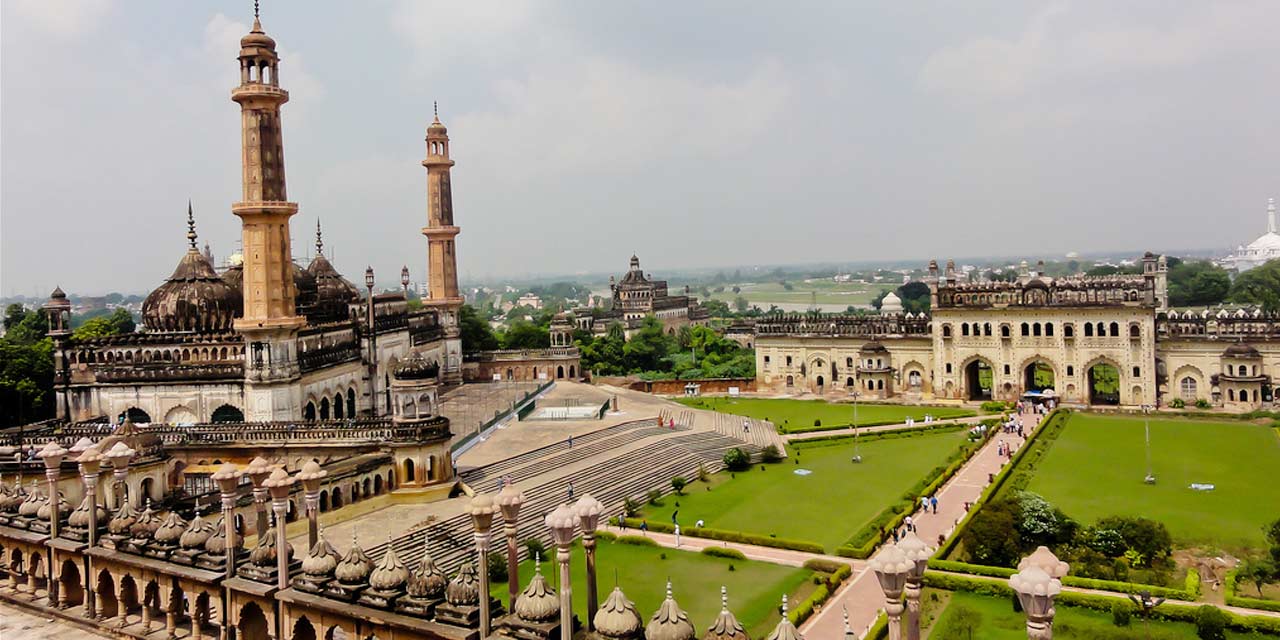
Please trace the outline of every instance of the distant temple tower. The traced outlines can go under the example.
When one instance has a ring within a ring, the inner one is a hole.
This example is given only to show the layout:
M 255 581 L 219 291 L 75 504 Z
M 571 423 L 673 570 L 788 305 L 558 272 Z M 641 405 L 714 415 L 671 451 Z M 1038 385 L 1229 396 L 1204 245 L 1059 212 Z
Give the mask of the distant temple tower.
M 449 157 L 449 140 L 446 127 L 441 123 L 437 112 L 433 121 L 426 131 L 427 156 L 421 163 L 427 169 L 428 193 L 428 225 L 421 230 L 428 240 L 428 295 L 423 301 L 424 305 L 437 309 L 445 334 L 445 359 L 442 378 L 446 384 L 461 383 L 461 344 L 458 323 L 458 312 L 464 301 L 458 289 L 455 239 L 461 229 L 454 224 L 451 189 L 450 172 L 454 163 Z
M 262 30 L 255 3 L 255 18 L 251 32 L 242 38 L 239 57 L 241 84 L 232 91 L 231 98 L 242 107 L 242 201 L 232 204 L 232 212 L 242 219 L 243 269 L 243 317 L 235 321 L 235 328 L 244 335 L 246 344 L 246 418 L 251 421 L 289 419 L 301 415 L 291 383 L 299 378 L 295 336 L 306 320 L 295 312 L 295 291 L 288 219 L 298 211 L 298 204 L 287 201 L 280 108 L 290 97 L 279 85 L 276 42 Z

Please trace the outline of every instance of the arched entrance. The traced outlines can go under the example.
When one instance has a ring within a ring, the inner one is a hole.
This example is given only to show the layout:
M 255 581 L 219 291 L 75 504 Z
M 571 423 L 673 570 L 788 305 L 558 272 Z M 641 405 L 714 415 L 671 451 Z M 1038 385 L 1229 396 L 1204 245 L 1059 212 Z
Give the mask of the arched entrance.
M 239 633 L 240 640 L 269 640 L 269 627 L 265 615 L 256 603 L 251 602 L 243 607 L 240 612 L 239 623 Z
M 104 619 L 116 617 L 119 613 L 114 581 L 107 570 L 102 570 L 99 574 L 96 587 L 96 593 L 98 600 L 98 606 L 97 613 Z
M 329 400 L 327 397 L 321 399 L 319 407 L 319 420 L 330 420 L 330 407 Z
M 348 417 L 354 419 L 356 416 L 356 408 L 355 393 L 353 388 L 349 388 L 347 391 L 346 403 L 347 407 L 347 413 Z
M 993 399 L 993 370 L 989 362 L 980 358 L 974 360 L 966 365 L 964 380 L 967 399 L 973 401 L 988 401 Z
M 411 483 L 415 481 L 415 466 L 413 460 L 410 458 L 406 458 L 404 462 L 404 482 L 409 482 Z
M 825 383 L 824 376 L 818 375 L 815 380 L 816 386 L 818 393 L 822 393 L 824 389 Z
M 343 398 L 340 392 L 339 394 L 335 395 L 333 404 L 334 418 L 340 420 L 344 419 L 345 409 Z
M 131 407 L 120 414 L 119 419 L 122 420 L 127 417 L 132 422 L 136 424 L 140 423 L 145 424 L 151 422 L 151 418 L 147 412 L 137 407 Z
M 298 619 L 293 629 L 292 640 L 317 640 L 316 632 L 313 626 L 307 618 L 304 616 Z
M 1027 365 L 1024 369 L 1024 382 L 1023 386 L 1025 391 L 1041 391 L 1055 388 L 1055 373 L 1054 368 L 1045 361 L 1037 360 Z
M 81 574 L 74 560 L 68 559 L 62 563 L 59 579 L 61 594 L 69 606 L 77 606 L 84 603 L 84 591 L 81 582 Z
M 1088 370 L 1088 376 L 1089 398 L 1090 404 L 1099 405 L 1119 405 L 1119 375 L 1118 368 L 1108 362 L 1103 361 L 1092 365 Z
M 307 421 L 316 421 L 316 407 L 314 402 L 308 402 L 304 410 L 304 419 Z
M 563 379 L 565 371 L 563 365 L 557 366 L 556 375 L 557 379 Z
M 244 414 L 239 408 L 229 405 L 224 404 L 215 409 L 212 414 L 211 420 L 215 423 L 244 422 Z M 312 406 L 312 410 L 314 414 L 314 407 Z

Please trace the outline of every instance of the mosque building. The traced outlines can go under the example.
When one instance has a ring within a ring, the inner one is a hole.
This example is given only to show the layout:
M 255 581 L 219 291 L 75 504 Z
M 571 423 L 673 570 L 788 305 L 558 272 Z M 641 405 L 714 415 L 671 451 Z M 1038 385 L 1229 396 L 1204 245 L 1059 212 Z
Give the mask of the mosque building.
M 1271 198 L 1268 202 L 1266 232 L 1247 245 L 1241 245 L 1231 254 L 1223 260 L 1224 266 L 1234 269 L 1238 274 L 1262 265 L 1271 260 L 1280 259 L 1280 235 L 1277 231 L 1275 199 Z

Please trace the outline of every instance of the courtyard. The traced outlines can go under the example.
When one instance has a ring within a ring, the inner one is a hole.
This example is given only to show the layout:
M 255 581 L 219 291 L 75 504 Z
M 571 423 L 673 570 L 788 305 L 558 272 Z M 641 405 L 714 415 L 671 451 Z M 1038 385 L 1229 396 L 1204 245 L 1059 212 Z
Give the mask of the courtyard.
M 778 427 L 780 432 L 814 427 L 817 420 L 823 428 L 854 425 L 854 406 L 851 402 L 833 403 L 821 400 L 716 397 L 682 398 L 677 400 L 686 406 L 770 421 Z M 910 417 L 918 422 L 923 420 L 926 414 L 938 418 L 956 418 L 976 415 L 973 410 L 957 407 L 881 404 L 871 404 L 863 402 L 857 405 L 857 426 L 866 426 L 903 423 Z
M 753 561 L 718 557 L 648 545 L 632 544 L 600 539 L 597 548 L 597 561 L 599 601 L 603 603 L 617 583 L 622 585 L 626 597 L 634 603 L 643 621 L 647 623 L 664 600 L 667 580 L 671 580 L 674 597 L 699 633 L 713 622 L 721 607 L 720 587 L 727 587 L 730 608 L 752 637 L 764 637 L 781 618 L 777 611 L 783 593 L 798 604 L 816 588 L 811 579 L 815 572 L 806 569 Z M 579 543 L 573 547 L 571 560 L 574 612 L 585 625 L 586 619 L 585 556 Z M 549 584 L 558 589 L 559 569 L 555 561 L 543 558 L 542 571 Z M 526 559 L 520 566 L 522 589 L 533 575 L 534 563 Z M 492 583 L 491 594 L 507 602 L 507 583 Z
M 709 483 L 694 482 L 684 489 L 685 495 L 667 495 L 659 505 L 645 505 L 641 516 L 654 522 L 670 522 L 678 510 L 677 521 L 686 528 L 703 519 L 705 527 L 817 543 L 829 552 L 849 541 L 851 537 L 949 458 L 966 439 L 965 428 L 903 437 L 864 437 L 859 445 L 851 438 L 789 446 L 789 456 L 783 463 L 753 466 L 750 470 L 739 472 L 722 471 L 709 477 Z M 864 460 L 857 465 L 851 461 L 857 451 Z
M 1146 468 L 1143 418 L 1072 413 L 1064 429 L 1032 473 L 1026 490 L 1039 494 L 1078 522 L 1089 523 L 1103 517 L 1122 514 L 1137 515 L 1164 523 L 1178 547 L 1208 546 L 1234 552 L 1264 548 L 1263 526 L 1276 519 L 1280 490 L 1269 479 L 1269 470 L 1280 469 L 1280 440 L 1275 429 L 1246 422 L 1154 417 L 1150 422 L 1152 470 L 1158 481 L 1153 485 L 1143 484 Z M 1193 490 L 1192 485 L 1213 485 L 1211 490 Z

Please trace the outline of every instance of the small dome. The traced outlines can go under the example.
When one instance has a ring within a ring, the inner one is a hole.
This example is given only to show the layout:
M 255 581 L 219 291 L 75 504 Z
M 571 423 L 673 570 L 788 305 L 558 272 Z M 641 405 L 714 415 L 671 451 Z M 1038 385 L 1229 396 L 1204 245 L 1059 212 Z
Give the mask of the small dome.
M 314 312 L 319 297 L 316 277 L 297 264 L 292 262 L 292 268 L 295 290 L 295 311 L 300 315 L 306 315 Z M 241 261 L 229 260 L 231 264 L 220 276 L 221 280 L 230 288 L 241 302 L 242 308 L 243 286 L 243 262 Z M 242 316 L 241 312 L 237 311 L 237 317 Z
M 669 581 L 667 585 L 666 597 L 645 628 L 645 640 L 694 640 L 696 636 L 696 631 L 688 619 L 687 615 L 679 606 L 672 596 L 671 585 Z
M 211 522 L 203 518 L 198 512 L 187 528 L 182 534 L 179 540 L 180 546 L 184 549 L 196 549 L 203 548 L 208 540 L 216 533 L 215 525 Z
M 535 574 L 526 587 L 517 598 L 513 606 L 513 611 L 520 619 L 530 622 L 546 622 L 556 618 L 559 612 L 559 602 L 555 592 L 547 582 L 541 572 L 540 562 L 536 566 Z
M 1261 358 L 1260 352 L 1254 347 L 1246 343 L 1239 342 L 1231 345 L 1224 351 L 1223 356 L 1234 358 Z
M 214 532 L 206 541 L 204 545 L 205 550 L 212 554 L 225 554 L 227 546 L 225 522 L 224 517 L 220 515 L 214 524 Z M 242 542 L 240 534 L 233 532 L 233 546 L 238 547 Z
M 259 537 L 257 545 L 250 553 L 249 560 L 253 565 L 261 567 L 273 567 L 277 562 L 277 553 L 276 542 L 277 534 L 274 522 L 266 533 Z M 284 551 L 287 561 L 292 559 L 293 553 L 292 545 L 286 542 Z
M 160 527 L 155 533 L 154 538 L 156 542 L 168 544 L 177 544 L 184 532 L 186 531 L 188 524 L 176 511 L 171 511 Z
M 42 502 L 37 511 L 36 517 L 42 520 L 50 519 L 52 507 L 56 505 L 58 512 L 58 519 L 61 520 L 62 516 L 69 513 L 72 510 L 70 505 L 66 500 L 64 496 L 59 491 L 56 501 L 46 500 Z
M 13 499 L 13 488 L 3 482 L 1 477 L 0 480 L 0 512 L 6 512 L 11 511 L 10 504 Z M 15 504 L 13 508 L 17 508 Z
M 324 578 L 332 576 L 341 558 L 340 554 L 334 549 L 321 532 L 316 542 L 302 562 L 301 567 L 306 575 L 318 578 Z
M 353 538 L 352 546 L 335 568 L 335 576 L 341 583 L 349 585 L 361 584 L 365 582 L 373 569 L 373 562 Z
M 901 298 L 893 291 L 889 291 L 882 300 L 880 311 L 882 314 L 893 313 L 901 313 L 903 309 Z
M 73 511 L 68 520 L 69 526 L 80 528 L 90 528 L 91 510 L 89 496 L 86 494 L 80 505 Z M 96 505 L 95 511 L 97 516 L 96 520 L 99 525 L 107 520 L 108 515 L 105 509 L 100 505 Z
M 425 550 L 423 558 L 418 569 L 409 579 L 407 586 L 407 592 L 411 596 L 419 598 L 439 598 L 443 596 L 448 584 L 447 576 L 437 567 L 428 550 Z
M 111 520 L 108 523 L 108 532 L 115 535 L 129 535 L 132 526 L 136 523 L 138 515 L 131 505 L 127 497 L 117 509 Z
M 886 347 L 878 341 L 872 340 L 863 344 L 859 351 L 862 354 L 878 354 L 887 353 Z
M 784 594 L 782 601 L 782 618 L 767 638 L 767 640 L 804 640 L 798 630 L 791 621 L 787 611 L 787 598 Z
M 132 537 L 139 538 L 150 538 L 163 524 L 157 513 L 151 507 L 149 500 L 146 507 L 142 513 L 138 515 L 134 523 L 130 526 L 129 531 Z
M 602 635 L 608 638 L 618 638 L 629 637 L 642 630 L 642 620 L 634 604 L 626 598 L 620 588 L 616 586 L 601 606 L 593 620 L 596 630 Z
M 31 489 L 26 493 L 24 501 L 18 506 L 18 514 L 24 516 L 35 517 L 40 508 L 48 500 L 37 484 L 33 479 Z
M 433 121 L 427 128 L 428 136 L 437 135 L 447 135 L 447 128 L 443 125 L 437 114 L 433 117 Z
M 428 360 L 419 351 L 414 351 L 393 368 L 393 375 L 399 380 L 426 380 L 438 378 L 440 366 L 437 362 Z
M 398 557 L 392 544 L 388 543 L 386 550 L 380 563 L 369 576 L 369 583 L 370 587 L 384 591 L 393 591 L 401 589 L 409 579 L 409 572 L 405 564 Z
M 727 605 L 727 588 L 721 587 L 722 609 L 704 635 L 702 640 L 750 640 L 743 627 L 729 609 Z
M 145 328 L 152 331 L 225 331 L 231 329 L 234 318 L 242 315 L 242 296 L 219 276 L 205 257 L 192 246 L 184 255 L 172 275 L 161 285 L 149 294 L 142 304 L 142 317 Z
M 241 38 L 240 44 L 242 49 L 247 49 L 259 47 L 274 51 L 277 43 L 263 31 L 259 18 L 255 16 L 254 24 L 250 32 Z
M 474 566 L 468 561 L 463 564 L 458 573 L 449 583 L 446 590 L 446 600 L 451 604 L 456 606 L 471 605 L 478 605 L 480 596 L 478 578 Z

